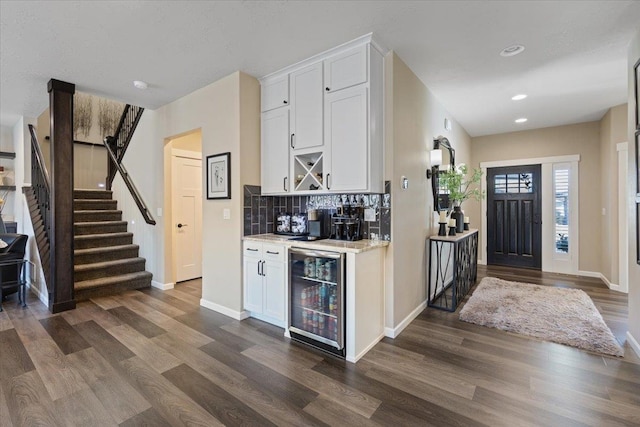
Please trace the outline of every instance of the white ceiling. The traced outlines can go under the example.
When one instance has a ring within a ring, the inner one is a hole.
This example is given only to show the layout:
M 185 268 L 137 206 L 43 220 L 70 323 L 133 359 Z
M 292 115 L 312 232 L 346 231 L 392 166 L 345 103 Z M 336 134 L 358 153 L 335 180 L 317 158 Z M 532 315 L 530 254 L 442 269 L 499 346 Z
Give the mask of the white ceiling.
M 259 77 L 372 31 L 381 44 L 397 53 L 472 136 L 559 125 L 600 119 L 609 107 L 627 102 L 627 44 L 640 26 L 640 1 L 562 1 L 540 2 L 508 1 L 300 1 L 184 2 L 94 1 L 74 2 L 0 1 L 0 125 L 12 126 L 20 116 L 37 117 L 48 104 L 46 84 L 51 77 L 76 84 L 77 90 L 155 109 L 238 70 Z M 501 58 L 499 51 L 515 42 L 526 46 L 525 52 L 512 58 Z M 138 79 L 150 83 L 147 91 L 134 90 L 132 81 Z M 517 103 L 509 99 L 517 93 L 527 93 L 530 97 Z M 514 119 L 524 116 L 530 121 L 516 126 Z

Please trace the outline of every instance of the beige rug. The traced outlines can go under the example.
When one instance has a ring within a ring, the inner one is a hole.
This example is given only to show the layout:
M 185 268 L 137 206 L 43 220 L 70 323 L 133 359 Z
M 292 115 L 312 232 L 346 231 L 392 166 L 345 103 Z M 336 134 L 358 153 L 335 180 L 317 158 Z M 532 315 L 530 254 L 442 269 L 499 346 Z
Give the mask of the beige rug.
M 495 278 L 487 277 L 482 280 L 460 312 L 460 320 L 480 325 L 504 330 L 575 347 L 593 352 L 623 357 L 623 350 L 604 321 L 588 295 L 583 290 L 559 288 L 507 281 Z

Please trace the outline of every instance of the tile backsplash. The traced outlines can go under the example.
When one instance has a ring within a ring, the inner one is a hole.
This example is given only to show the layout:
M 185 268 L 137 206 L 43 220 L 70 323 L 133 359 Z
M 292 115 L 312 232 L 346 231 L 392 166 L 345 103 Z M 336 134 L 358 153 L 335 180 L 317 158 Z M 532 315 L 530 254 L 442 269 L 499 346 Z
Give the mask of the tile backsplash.
M 376 216 L 376 221 L 365 221 L 363 235 L 364 239 L 371 239 L 375 235 L 381 240 L 391 240 L 391 229 L 390 224 L 391 206 L 390 181 L 385 181 L 385 194 L 324 194 L 304 196 L 261 196 L 261 186 L 244 185 L 244 236 L 274 232 L 274 222 L 278 213 L 285 212 L 293 214 L 298 213 L 305 213 L 310 209 L 323 209 L 331 215 L 336 212 L 337 207 L 343 205 L 359 206 L 374 209 Z

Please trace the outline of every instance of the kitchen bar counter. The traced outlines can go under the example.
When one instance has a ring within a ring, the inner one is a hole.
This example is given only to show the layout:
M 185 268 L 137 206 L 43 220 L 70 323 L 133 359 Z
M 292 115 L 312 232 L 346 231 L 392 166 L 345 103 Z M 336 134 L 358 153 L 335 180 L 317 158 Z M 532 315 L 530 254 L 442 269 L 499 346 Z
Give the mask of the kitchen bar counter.
M 247 236 L 242 237 L 244 241 L 255 241 L 265 243 L 273 243 L 282 244 L 288 247 L 298 247 L 307 249 L 322 250 L 344 253 L 360 253 L 388 246 L 390 242 L 382 240 L 377 241 L 364 239 L 359 241 L 350 241 L 327 239 L 312 241 L 304 241 L 290 240 L 295 236 L 279 235 L 271 233 L 267 234 L 263 234 Z

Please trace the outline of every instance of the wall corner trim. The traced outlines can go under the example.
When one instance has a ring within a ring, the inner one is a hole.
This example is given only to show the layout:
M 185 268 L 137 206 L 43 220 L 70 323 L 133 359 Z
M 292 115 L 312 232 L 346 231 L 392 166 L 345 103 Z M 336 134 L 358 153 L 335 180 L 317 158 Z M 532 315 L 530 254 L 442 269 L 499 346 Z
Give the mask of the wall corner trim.
M 211 310 L 215 311 L 224 315 L 232 318 L 236 320 L 243 320 L 249 317 L 249 313 L 245 310 L 241 311 L 236 311 L 218 304 L 212 302 L 201 298 L 200 302 L 200 306 L 204 307 Z
M 354 363 L 355 363 L 360 359 L 369 351 L 381 340 L 385 337 L 386 333 L 386 329 L 384 334 L 383 333 L 373 341 L 364 349 L 357 355 L 353 357 L 347 355 L 345 359 L 349 362 Z
M 618 291 L 620 290 L 620 286 L 617 284 L 611 283 L 605 275 L 600 272 L 587 271 L 579 270 L 578 273 L 579 276 L 598 278 L 602 280 L 607 287 L 611 290 Z
M 152 281 L 151 284 L 152 287 L 162 290 L 166 290 L 173 289 L 175 284 L 173 283 L 161 283 L 156 281 Z
M 640 356 L 640 344 L 632 335 L 628 330 L 627 333 L 627 339 L 630 346 L 637 355 L 639 358 Z
M 386 337 L 393 338 L 397 337 L 427 306 L 427 301 L 425 300 L 418 305 L 413 311 L 394 328 L 385 327 L 384 334 Z
M 477 263 L 479 264 L 477 265 L 487 265 L 486 261 L 482 259 L 478 259 Z

